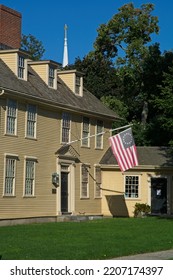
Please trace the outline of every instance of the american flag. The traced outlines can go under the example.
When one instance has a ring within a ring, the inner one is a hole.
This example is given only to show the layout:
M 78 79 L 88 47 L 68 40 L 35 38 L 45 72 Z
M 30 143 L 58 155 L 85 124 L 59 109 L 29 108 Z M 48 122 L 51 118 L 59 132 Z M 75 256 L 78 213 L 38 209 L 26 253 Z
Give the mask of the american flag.
M 131 127 L 125 130 L 116 135 L 109 138 L 110 146 L 111 144 L 112 151 L 116 159 L 121 170 L 121 171 L 125 171 L 133 167 L 138 165 L 137 151 L 134 140 Z

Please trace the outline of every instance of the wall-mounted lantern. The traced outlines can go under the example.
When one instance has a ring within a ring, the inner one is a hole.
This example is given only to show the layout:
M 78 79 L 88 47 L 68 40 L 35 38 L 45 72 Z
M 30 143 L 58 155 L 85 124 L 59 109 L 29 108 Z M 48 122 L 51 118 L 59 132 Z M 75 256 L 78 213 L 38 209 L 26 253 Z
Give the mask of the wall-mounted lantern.
M 60 186 L 59 185 L 59 174 L 55 172 L 55 173 L 52 174 L 52 184 L 56 187 Z

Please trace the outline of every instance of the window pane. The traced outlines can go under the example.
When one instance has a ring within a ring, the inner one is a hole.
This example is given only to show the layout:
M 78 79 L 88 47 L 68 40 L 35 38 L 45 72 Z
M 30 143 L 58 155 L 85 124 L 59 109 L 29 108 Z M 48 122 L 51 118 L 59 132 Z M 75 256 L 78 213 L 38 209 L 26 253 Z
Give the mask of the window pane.
M 5 180 L 5 189 L 4 194 L 7 195 L 13 195 L 14 188 L 15 172 L 15 159 L 6 158 L 6 163 Z
M 88 197 L 88 177 L 89 179 L 88 175 L 89 177 L 88 172 L 88 167 L 86 165 L 82 165 L 81 172 L 82 173 L 81 176 L 82 179 L 81 184 L 81 196 L 84 197 Z
M 100 167 L 96 167 L 95 170 L 96 177 L 96 181 L 95 184 L 96 182 L 95 186 L 96 184 L 95 195 L 96 197 L 100 197 L 101 195 L 101 168 Z
M 80 94 L 80 91 L 81 82 L 80 78 L 81 80 L 80 76 L 76 76 L 75 88 L 75 92 L 76 94 Z
M 89 118 L 85 117 L 83 117 L 83 123 L 82 134 L 82 138 L 84 138 L 86 139 L 82 139 L 82 145 L 85 146 L 89 146 L 89 137 L 88 139 L 89 135 L 89 125 L 90 121 Z
M 25 195 L 33 195 L 34 187 L 34 182 L 35 176 L 34 172 L 35 162 L 31 160 L 27 160 L 26 163 L 25 178 Z
M 24 78 L 24 73 L 25 61 L 24 57 L 20 56 L 18 58 L 18 77 L 22 79 Z
M 6 132 L 11 134 L 15 134 L 16 132 L 16 124 L 17 108 L 17 102 L 14 100 L 8 100 L 7 115 L 7 125 Z
M 54 86 L 54 68 L 50 67 L 49 68 L 49 86 L 52 87 Z
M 96 136 L 96 148 L 100 148 L 99 149 L 103 148 L 103 134 L 99 134 L 103 132 L 103 121 L 97 121 Z
M 125 179 L 125 196 L 129 198 L 138 198 L 139 196 L 139 176 L 126 176 Z
M 29 104 L 28 106 L 27 117 L 27 136 L 30 137 L 35 137 L 36 135 L 36 130 L 35 132 L 36 128 L 36 106 L 34 105 Z
M 70 136 L 70 115 L 67 113 L 63 113 L 62 116 L 62 142 L 67 143 L 69 142 Z

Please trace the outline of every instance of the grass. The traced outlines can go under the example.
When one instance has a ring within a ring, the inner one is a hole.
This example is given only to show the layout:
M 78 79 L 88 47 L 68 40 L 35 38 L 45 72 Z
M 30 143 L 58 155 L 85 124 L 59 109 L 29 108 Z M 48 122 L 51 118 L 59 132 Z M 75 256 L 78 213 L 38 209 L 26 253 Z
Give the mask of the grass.
M 51 223 L 39 224 L 21 225 L 5 227 L 0 227 L 0 258 L 3 260 L 24 260 L 28 259 L 33 260 L 64 260 L 107 259 L 120 256 L 147 252 L 151 252 L 173 248 L 173 219 L 162 219 L 154 217 L 149 217 L 145 218 L 125 218 L 107 219 L 84 222 L 77 222 Z

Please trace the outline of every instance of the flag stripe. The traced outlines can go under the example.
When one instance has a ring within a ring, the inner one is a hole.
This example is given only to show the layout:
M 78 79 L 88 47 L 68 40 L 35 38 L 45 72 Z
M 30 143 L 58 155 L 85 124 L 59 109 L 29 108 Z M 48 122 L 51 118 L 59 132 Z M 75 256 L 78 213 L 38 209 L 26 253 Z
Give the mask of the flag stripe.
M 122 171 L 128 170 L 129 169 L 133 167 L 138 165 L 137 150 L 133 140 L 130 144 L 133 143 L 131 146 L 129 145 L 128 141 L 125 141 L 125 136 L 129 137 L 129 134 L 132 139 L 133 139 L 133 138 L 131 130 L 130 128 L 129 131 L 124 133 L 122 137 L 120 133 L 116 135 L 109 138 L 110 146 L 111 144 L 112 151 L 116 159 L 121 170 Z M 124 140 L 125 146 L 123 143 Z

